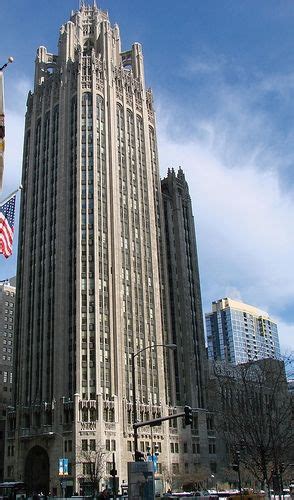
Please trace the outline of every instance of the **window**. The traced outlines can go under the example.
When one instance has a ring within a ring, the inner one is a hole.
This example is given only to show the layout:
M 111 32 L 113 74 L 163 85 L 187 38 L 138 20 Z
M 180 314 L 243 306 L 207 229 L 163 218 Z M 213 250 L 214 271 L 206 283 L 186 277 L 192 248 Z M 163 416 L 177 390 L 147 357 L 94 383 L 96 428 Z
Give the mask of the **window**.
M 198 430 L 198 414 L 193 414 L 192 418 L 192 422 L 191 429 Z
M 64 451 L 67 452 L 71 452 L 72 450 L 72 440 L 65 440 L 64 443 Z
M 179 464 L 177 463 L 172 463 L 172 473 L 175 474 L 179 473 Z
M 88 449 L 88 441 L 86 440 L 82 440 L 82 451 L 87 451 Z
M 90 475 L 91 473 L 92 468 L 93 464 L 90 462 L 85 462 L 87 463 L 83 463 L 83 474 L 86 475 Z
M 192 453 L 196 454 L 196 452 L 199 456 L 200 452 L 200 444 L 198 443 L 192 443 Z
M 209 441 L 209 454 L 215 454 L 216 452 L 216 447 L 215 442 L 211 441 L 210 443 Z
M 183 446 L 184 452 L 184 453 L 188 453 L 188 449 L 187 442 L 184 442 Z
M 207 427 L 208 431 L 210 431 L 214 430 L 214 420 L 213 415 L 207 415 Z
M 90 439 L 90 449 L 91 451 L 95 451 L 96 449 L 96 443 L 95 439 Z
M 210 468 L 212 473 L 216 473 L 217 471 L 217 464 L 215 462 L 211 462 L 213 463 L 210 463 Z
M 109 451 L 110 451 L 110 440 L 108 439 L 106 439 L 105 446 L 106 450 Z
M 11 465 L 10 464 L 7 468 L 7 475 L 9 478 L 13 477 L 14 473 L 13 466 Z

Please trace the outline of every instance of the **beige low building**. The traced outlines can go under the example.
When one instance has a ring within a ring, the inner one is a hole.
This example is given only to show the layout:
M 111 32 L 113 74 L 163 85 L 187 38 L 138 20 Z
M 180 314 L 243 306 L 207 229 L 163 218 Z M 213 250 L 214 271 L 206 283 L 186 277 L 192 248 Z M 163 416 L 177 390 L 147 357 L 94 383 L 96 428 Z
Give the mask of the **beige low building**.
M 4 478 L 4 457 L 5 433 L 6 417 L 8 408 L 12 403 L 13 369 L 14 330 L 15 322 L 15 278 L 0 282 L 0 483 Z M 13 445 L 6 451 L 12 456 L 15 454 Z

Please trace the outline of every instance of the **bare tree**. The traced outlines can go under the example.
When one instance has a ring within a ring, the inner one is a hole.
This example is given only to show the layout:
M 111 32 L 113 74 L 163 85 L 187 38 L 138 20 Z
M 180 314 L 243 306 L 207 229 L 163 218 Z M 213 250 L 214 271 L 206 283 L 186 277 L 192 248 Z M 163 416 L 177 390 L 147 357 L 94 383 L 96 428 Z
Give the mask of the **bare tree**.
M 259 481 L 264 484 L 270 498 L 270 484 L 274 476 L 281 473 L 293 460 L 294 439 L 293 420 L 293 400 L 288 391 L 284 362 L 272 359 L 265 359 L 236 366 L 215 363 L 214 368 L 214 381 L 216 381 L 216 411 L 219 430 L 225 439 L 231 462 L 241 465 L 246 469 Z M 293 355 L 286 360 L 286 368 L 289 373 L 293 366 Z
M 165 463 L 163 463 L 162 466 L 162 473 L 161 473 L 164 483 L 166 489 L 172 489 L 173 484 L 173 480 L 175 476 L 175 475 L 172 471 L 170 466 Z
M 99 491 L 100 483 L 105 475 L 106 463 L 107 457 L 109 454 L 101 443 L 96 441 L 95 444 L 95 449 L 81 449 L 78 456 L 78 463 L 81 467 L 81 472 L 80 477 L 85 483 L 89 485 L 91 489 L 93 494 L 97 494 Z
M 207 482 L 211 475 L 210 469 L 206 466 L 202 464 L 198 464 L 197 469 L 193 471 L 187 472 L 179 470 L 178 472 L 173 472 L 168 464 L 162 464 L 162 477 L 164 481 L 166 489 L 182 488 L 187 491 L 202 490 L 207 486 Z
M 208 487 L 208 483 L 211 478 L 211 473 L 210 469 L 207 465 L 203 464 L 198 464 L 197 469 L 188 473 L 182 474 L 181 479 L 182 485 L 184 490 L 189 491 L 203 490 Z

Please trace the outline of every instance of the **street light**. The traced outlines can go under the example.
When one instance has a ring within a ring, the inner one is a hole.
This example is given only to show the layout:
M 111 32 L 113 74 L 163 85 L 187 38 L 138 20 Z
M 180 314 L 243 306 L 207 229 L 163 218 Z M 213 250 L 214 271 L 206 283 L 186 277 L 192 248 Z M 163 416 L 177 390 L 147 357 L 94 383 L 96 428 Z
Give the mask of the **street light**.
M 65 489 L 66 491 L 64 480 L 64 476 L 68 475 L 68 459 L 63 459 L 64 455 L 64 442 L 65 440 L 63 435 L 57 432 L 50 431 L 49 430 L 48 435 L 53 437 L 56 436 L 60 438 L 61 438 L 62 448 L 62 456 L 59 460 L 58 471 L 58 475 L 60 476 L 60 480 L 62 491 L 63 497 L 65 497 Z M 64 472 L 65 468 L 66 467 L 67 473 Z M 67 463 L 65 466 L 65 460 L 67 461 Z M 61 469 L 62 473 L 60 471 Z
M 171 344 L 155 344 L 144 347 L 146 348 L 141 349 L 135 353 L 131 353 L 132 361 L 132 386 L 133 408 L 133 423 L 137 423 L 137 416 L 136 395 L 136 391 L 135 368 L 135 357 L 147 350 L 159 347 L 167 348 L 173 350 L 177 348 L 176 344 L 169 343 Z M 138 428 L 134 426 L 134 451 L 135 461 L 137 461 L 138 449 Z
M 7 67 L 10 62 L 11 64 L 14 60 L 15 59 L 11 56 L 10 56 L 5 64 L 1 67 L 0 66 L 0 71 L 2 71 Z

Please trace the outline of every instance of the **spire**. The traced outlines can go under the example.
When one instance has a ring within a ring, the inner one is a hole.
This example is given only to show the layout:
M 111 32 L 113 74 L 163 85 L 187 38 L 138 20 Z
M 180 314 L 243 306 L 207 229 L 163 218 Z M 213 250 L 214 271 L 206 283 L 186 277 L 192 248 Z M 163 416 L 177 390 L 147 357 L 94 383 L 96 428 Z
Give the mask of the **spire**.
M 87 7 L 85 0 L 79 0 L 79 10 L 83 9 L 83 8 Z M 96 2 L 96 0 L 93 0 L 93 5 L 92 5 L 94 10 L 98 10 Z M 89 6 L 90 8 L 90 5 Z
M 184 181 L 185 181 L 185 175 L 183 171 L 181 166 L 179 166 L 178 171 L 178 179 Z

